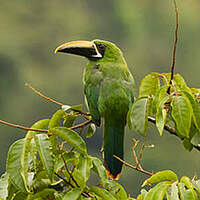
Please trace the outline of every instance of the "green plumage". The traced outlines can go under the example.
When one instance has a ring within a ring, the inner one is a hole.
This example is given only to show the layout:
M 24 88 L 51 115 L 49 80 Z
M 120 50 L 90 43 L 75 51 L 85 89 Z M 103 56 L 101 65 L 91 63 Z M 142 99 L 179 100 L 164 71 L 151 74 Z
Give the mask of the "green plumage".
M 109 42 L 99 40 L 95 40 L 94 43 L 96 44 L 101 43 L 105 44 L 106 47 L 103 59 L 89 61 L 85 69 L 84 75 L 84 79 L 85 93 L 89 109 L 93 119 L 94 123 L 99 126 L 101 122 L 103 122 L 104 130 L 104 163 L 109 175 L 113 178 L 117 178 L 121 171 L 122 165 L 120 161 L 112 156 L 115 155 L 123 159 L 124 131 L 126 123 L 126 116 L 130 106 L 133 102 L 134 98 L 133 94 L 134 88 L 134 80 L 131 74 L 128 69 L 127 65 L 119 48 L 118 48 L 113 44 Z
M 85 41 L 73 41 L 59 46 L 54 52 L 60 52 L 74 54 L 87 57 L 89 61 L 85 68 L 84 75 L 84 89 L 87 103 L 94 123 L 98 126 L 103 125 L 104 133 L 104 139 L 103 143 L 104 147 L 104 162 L 108 176 L 114 179 L 118 179 L 122 168 L 122 163 L 113 156 L 115 155 L 123 159 L 124 133 L 126 122 L 126 116 L 129 109 L 134 100 L 134 79 L 129 71 L 120 49 L 110 42 L 99 40 L 95 40 L 91 42 Z

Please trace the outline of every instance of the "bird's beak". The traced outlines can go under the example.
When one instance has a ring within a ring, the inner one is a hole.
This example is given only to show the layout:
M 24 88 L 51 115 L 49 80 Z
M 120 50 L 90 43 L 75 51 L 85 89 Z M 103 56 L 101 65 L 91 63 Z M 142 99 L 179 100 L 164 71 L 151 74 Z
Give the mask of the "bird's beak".
M 99 52 L 94 42 L 88 41 L 73 41 L 61 45 L 56 48 L 55 53 L 60 52 L 72 54 L 83 56 L 89 58 L 100 58 L 103 56 Z

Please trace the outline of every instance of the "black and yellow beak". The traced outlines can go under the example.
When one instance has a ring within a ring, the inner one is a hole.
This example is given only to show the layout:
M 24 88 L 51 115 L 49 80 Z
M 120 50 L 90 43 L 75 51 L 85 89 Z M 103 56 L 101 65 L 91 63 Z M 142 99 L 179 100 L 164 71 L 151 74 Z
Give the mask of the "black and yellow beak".
M 73 41 L 61 45 L 56 48 L 55 53 L 59 52 L 73 54 L 82 56 L 86 57 L 90 59 L 94 58 L 98 59 L 102 58 L 102 56 L 100 52 L 99 52 L 97 47 L 95 43 L 90 41 Z

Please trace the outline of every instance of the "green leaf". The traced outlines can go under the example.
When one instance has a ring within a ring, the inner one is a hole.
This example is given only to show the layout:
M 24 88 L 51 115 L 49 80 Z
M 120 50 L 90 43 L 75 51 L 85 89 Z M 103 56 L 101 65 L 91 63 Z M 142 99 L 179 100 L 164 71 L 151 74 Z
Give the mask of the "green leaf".
M 175 74 L 173 78 L 174 84 L 176 89 L 181 91 L 185 91 L 191 93 L 192 95 L 192 93 L 190 89 L 190 87 L 189 89 L 183 77 L 179 74 Z
M 27 194 L 26 194 L 22 192 L 18 191 L 13 197 L 12 200 L 23 200 L 21 199 L 26 200 L 27 198 Z M 34 200 L 36 200 L 35 198 Z
M 102 200 L 117 200 L 110 192 L 104 189 L 100 188 L 96 186 L 94 186 L 90 188 L 90 191 L 93 192 L 98 196 L 102 198 Z
M 63 158 L 65 161 L 65 163 L 72 163 L 74 165 L 78 163 L 78 160 L 79 156 L 77 152 L 73 152 L 73 151 L 71 152 L 66 152 L 62 153 L 62 157 L 61 155 L 59 155 L 54 159 L 56 159 L 55 162 L 55 170 L 56 172 L 64 166 L 64 163 Z
M 88 156 L 85 156 L 81 154 L 79 158 L 79 161 L 77 166 L 77 170 L 81 173 L 83 177 L 85 182 L 87 182 L 88 178 L 89 180 L 90 174 L 90 170 L 93 166 L 92 162 L 92 158 L 91 160 Z
M 29 200 L 49 200 L 53 199 L 51 200 L 55 199 L 55 195 L 53 194 L 57 191 L 56 190 L 47 188 L 33 195 L 33 197 Z
M 46 188 L 47 188 L 51 185 L 51 181 L 48 177 L 46 171 L 40 171 L 36 173 L 34 179 L 33 186 L 35 194 L 37 192 L 39 192 L 45 189 Z
M 167 109 L 165 107 L 165 103 L 169 100 L 169 96 L 165 96 L 158 104 L 157 108 L 156 117 L 156 125 L 159 131 L 159 132 L 161 136 L 164 128 L 164 127 L 167 117 Z
M 181 176 L 180 183 L 184 183 L 184 184 L 186 187 L 187 188 L 192 190 L 190 191 L 194 194 L 193 195 L 195 198 L 197 200 L 198 198 L 193 186 L 192 180 L 186 176 L 183 176 L 182 178 Z
M 80 171 L 76 168 L 75 167 L 72 174 L 73 178 L 77 181 L 75 182 L 80 186 L 78 187 L 85 188 L 86 184 L 86 180 L 84 176 L 86 176 L 80 172 L 82 171 Z M 76 184 L 75 186 L 77 186 Z
M 127 194 L 123 187 L 121 185 L 114 181 L 108 180 L 106 184 L 105 189 L 106 189 L 118 200 L 126 200 L 127 198 Z
M 183 91 L 183 93 L 189 100 L 191 104 L 193 111 L 193 118 L 195 125 L 199 131 L 200 133 L 200 107 L 198 102 L 195 98 L 194 96 L 189 93 L 185 91 Z
M 174 96 L 171 103 L 172 109 L 172 110 L 171 114 L 176 124 L 176 128 L 179 134 L 183 137 L 189 137 L 189 133 L 191 124 L 192 110 L 192 108 L 190 104 L 187 99 L 183 96 Z
M 63 105 L 62 108 L 62 110 L 67 111 L 71 109 L 71 106 L 67 105 Z
M 145 181 L 142 185 L 143 188 L 145 185 L 149 185 L 150 183 L 150 185 L 157 182 L 168 181 L 177 181 L 178 179 L 177 175 L 172 171 L 170 170 L 166 170 L 158 172 L 157 173 L 153 175 L 149 178 L 146 180 Z
M 171 186 L 170 188 L 169 186 L 167 193 L 166 192 L 167 200 L 179 200 L 178 190 L 177 183 L 178 182 L 174 182 Z
M 144 200 L 163 200 L 163 199 L 165 195 L 167 190 L 171 184 L 170 182 L 165 182 L 167 181 L 159 183 L 156 186 L 149 190 L 149 191 L 145 197 Z
M 105 168 L 103 164 L 98 158 L 94 157 L 90 157 L 92 160 L 93 165 L 93 169 L 98 175 L 101 181 L 102 186 L 105 187 L 105 184 L 107 180 L 107 177 Z
M 68 129 L 65 127 L 56 127 L 58 128 L 53 128 L 49 130 L 52 133 L 58 136 L 64 140 L 68 143 L 73 147 L 75 148 L 81 153 L 85 155 L 87 155 L 87 151 L 85 142 L 78 134 L 78 133 L 72 130 Z
M 21 158 L 21 166 L 22 166 L 21 170 L 21 174 L 23 178 L 26 189 L 26 190 L 30 192 L 29 188 L 30 186 L 30 181 L 28 181 L 30 176 L 30 173 L 28 173 L 29 167 L 30 169 L 29 163 L 33 162 L 35 161 L 32 161 L 36 159 L 33 151 L 34 151 L 34 145 L 33 140 L 32 140 L 35 134 L 39 133 L 40 132 L 32 131 L 28 131 L 26 135 L 25 140 L 23 147 Z M 49 119 L 44 119 L 42 120 L 37 121 L 39 122 L 34 123 L 32 127 L 30 128 L 37 129 L 43 129 L 47 127 L 49 123 Z M 31 180 L 32 182 L 32 179 Z
M 139 97 L 143 97 L 155 95 L 155 93 L 159 90 L 160 86 L 159 73 L 154 73 L 156 72 L 152 73 L 146 76 L 145 77 L 141 82 L 139 88 Z
M 8 195 L 8 186 L 9 182 L 8 179 L 9 177 L 7 173 L 5 173 L 1 176 L 0 181 L 0 199 L 5 200 L 6 200 L 6 198 Z
M 51 147 L 49 139 L 47 135 L 45 134 L 38 134 L 34 136 L 35 143 L 41 160 L 44 167 L 50 180 L 52 180 L 53 173 L 54 169 L 54 161 L 52 155 Z
M 195 145 L 196 146 L 200 144 L 200 133 L 196 127 L 193 121 L 192 120 L 190 131 L 190 137 L 191 141 L 190 139 L 191 144 Z
M 164 98 L 167 96 L 167 92 L 168 86 L 163 85 L 162 88 L 161 86 L 159 90 L 158 90 L 153 98 L 152 107 L 153 107 L 152 109 L 154 114 L 156 114 L 158 107 L 159 104 L 162 100 Z
M 21 167 L 22 169 L 21 162 L 21 157 L 24 144 L 25 140 L 24 139 L 20 139 L 13 143 L 8 152 L 7 159 L 7 163 L 6 170 L 8 174 L 10 179 L 16 188 L 23 192 L 26 192 L 26 190 L 23 179 L 20 172 L 21 172 Z
M 66 112 L 65 114 L 64 110 L 60 109 L 55 112 L 50 120 L 48 129 L 54 128 L 55 127 L 59 127 L 62 119 L 66 116 Z M 58 148 L 56 135 L 51 135 L 53 136 L 50 136 L 49 140 L 50 140 L 53 152 L 56 156 L 60 153 L 59 152 Z
M 182 176 L 180 180 L 180 182 L 184 183 L 187 188 L 193 189 L 193 186 L 192 181 L 189 177 L 185 176 Z
M 200 179 L 197 180 L 196 181 L 194 177 L 192 180 L 192 182 L 193 186 L 200 196 Z
M 81 112 L 82 110 L 82 104 L 78 105 L 71 106 L 71 108 L 72 110 Z
M 91 125 L 90 123 L 87 129 L 86 136 L 86 138 L 89 138 L 93 136 L 96 130 L 96 128 L 95 124 L 91 123 Z
M 72 127 L 74 122 L 78 116 L 78 115 L 73 114 L 69 114 L 64 117 L 63 126 L 68 128 Z
M 80 188 L 74 188 L 72 189 L 68 192 L 62 197 L 62 200 L 77 200 L 80 196 L 82 192 L 82 189 Z
M 193 192 L 191 189 L 186 189 L 184 185 L 184 183 L 178 183 L 179 193 L 181 200 L 197 200 L 196 198 L 196 194 L 195 196 Z
M 64 111 L 65 110 L 59 109 L 61 110 L 58 110 L 55 112 L 50 120 L 49 125 L 49 130 L 50 128 L 59 127 L 60 126 L 60 122 L 64 117 L 66 114 Z
M 132 129 L 139 133 L 140 135 L 145 136 L 146 136 L 146 132 L 148 124 L 148 98 L 139 98 L 134 102 L 129 111 L 127 117 L 127 121 L 130 129 Z
M 183 145 L 186 150 L 191 151 L 193 148 L 193 146 L 191 142 L 190 143 L 190 139 L 186 138 L 184 138 L 182 142 Z

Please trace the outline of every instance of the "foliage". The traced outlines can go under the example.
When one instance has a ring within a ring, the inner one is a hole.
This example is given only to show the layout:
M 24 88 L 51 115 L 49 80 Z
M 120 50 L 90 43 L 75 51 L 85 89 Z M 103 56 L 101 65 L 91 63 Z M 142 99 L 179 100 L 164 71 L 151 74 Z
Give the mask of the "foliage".
M 148 126 L 148 117 L 154 117 L 156 125 L 161 136 L 165 127 L 169 127 L 172 131 L 171 132 L 181 138 L 183 142 L 184 147 L 190 151 L 192 150 L 193 146 L 197 146 L 199 144 L 200 130 L 200 108 L 199 104 L 200 100 L 200 89 L 190 88 L 186 85 L 185 81 L 181 75 L 179 74 L 174 75 L 174 79 L 172 81 L 172 85 L 169 85 L 170 79 L 170 73 L 164 73 L 160 74 L 158 73 L 151 73 L 144 78 L 141 82 L 139 88 L 139 96 L 134 103 L 131 108 L 128 114 L 127 120 L 130 128 L 135 130 L 142 135 L 146 135 L 146 131 Z M 168 93 L 169 86 L 170 88 Z
M 88 155 L 85 142 L 79 134 L 79 133 L 73 130 L 72 126 L 75 120 L 81 114 L 77 114 L 77 109 L 68 113 L 61 109 L 54 113 L 51 119 L 44 119 L 37 122 L 30 128 L 36 129 L 36 131 L 30 130 L 23 139 L 18 140 L 10 147 L 7 158 L 7 169 L 5 174 L 3 174 L 0 180 L 0 200 L 10 199 L 15 200 L 23 198 L 29 200 L 35 199 L 40 200 L 45 199 L 61 199 L 65 200 L 88 199 L 127 199 L 127 195 L 124 189 L 117 182 L 108 180 L 103 164 L 98 158 Z M 90 178 L 92 171 L 99 177 L 99 182 L 98 186 L 87 186 L 87 183 Z M 88 127 L 87 136 L 90 137 L 95 130 L 92 123 Z M 43 129 L 45 133 L 37 131 Z
M 113 200 L 130 200 L 135 198 L 128 197 L 126 192 L 120 184 L 113 180 L 108 180 L 103 164 L 99 159 L 88 154 L 86 144 L 80 135 L 83 129 L 87 124 L 86 138 L 93 136 L 95 131 L 95 127 L 87 113 L 82 112 L 82 105 L 72 106 L 63 105 L 61 109 L 57 110 L 50 119 L 42 119 L 35 123 L 29 130 L 24 138 L 13 143 L 9 150 L 7 158 L 7 166 L 6 171 L 2 176 L 0 180 L 0 200 L 16 200 L 20 199 L 35 200 L 49 199 L 66 200 L 92 199 Z M 164 129 L 170 125 L 176 135 L 181 138 L 186 149 L 191 150 L 193 146 L 198 145 L 199 139 L 200 120 L 199 89 L 189 88 L 182 77 L 178 74 L 175 75 L 169 93 L 167 92 L 169 87 L 170 74 L 151 73 L 142 80 L 140 85 L 139 96 L 131 107 L 127 116 L 129 128 L 136 130 L 141 135 L 146 136 L 149 115 L 155 117 L 155 122 L 161 136 Z M 160 200 L 164 199 L 171 200 L 192 200 L 200 199 L 200 181 L 195 178 L 191 179 L 185 176 L 181 177 L 180 181 L 175 173 L 169 170 L 165 170 L 154 174 L 144 181 L 142 188 L 150 184 L 155 186 L 148 190 L 142 189 L 136 200 Z M 88 185 L 87 183 L 91 176 L 92 171 L 96 174 L 99 180 L 98 185 Z M 87 121 L 80 124 L 74 125 L 78 118 L 83 116 Z M 139 171 L 144 171 L 137 160 L 138 167 L 135 168 Z M 79 128 L 81 131 L 74 131 Z M 135 149 L 138 143 L 134 146 Z

